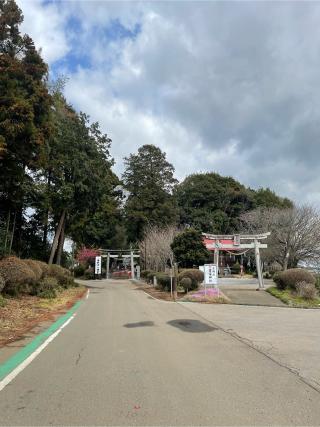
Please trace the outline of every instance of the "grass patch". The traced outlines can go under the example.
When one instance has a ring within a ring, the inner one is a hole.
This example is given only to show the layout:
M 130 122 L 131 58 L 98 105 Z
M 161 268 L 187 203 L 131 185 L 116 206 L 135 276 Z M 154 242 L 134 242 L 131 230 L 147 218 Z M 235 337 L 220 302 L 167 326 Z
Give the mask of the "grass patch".
M 287 289 L 283 290 L 280 290 L 275 287 L 271 287 L 267 289 L 267 293 L 268 292 L 275 297 L 280 299 L 283 302 L 289 306 L 293 307 L 302 308 L 320 308 L 320 298 L 318 298 L 310 300 L 300 297 L 294 294 L 291 290 Z

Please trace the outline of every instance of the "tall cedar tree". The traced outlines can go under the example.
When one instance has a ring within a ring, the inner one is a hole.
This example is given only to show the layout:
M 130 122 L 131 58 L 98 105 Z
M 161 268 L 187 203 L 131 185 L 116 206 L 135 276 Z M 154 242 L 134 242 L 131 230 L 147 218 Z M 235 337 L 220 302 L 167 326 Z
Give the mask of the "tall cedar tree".
M 101 133 L 98 123 L 90 124 L 88 117 L 82 113 L 78 114 L 67 103 L 60 91 L 53 92 L 54 106 L 52 113 L 53 133 L 48 146 L 46 160 L 44 169 L 38 180 L 39 201 L 45 202 L 38 209 L 43 212 L 44 217 L 50 213 L 55 230 L 55 235 L 50 255 L 49 262 L 60 263 L 65 236 L 67 234 L 79 245 L 94 245 L 98 246 L 107 245 L 109 240 L 113 239 L 120 222 L 119 205 L 119 193 L 116 188 L 120 182 L 111 170 L 113 163 L 109 150 L 111 141 L 106 135 Z
M 126 168 L 122 177 L 125 188 L 129 194 L 125 206 L 125 213 L 129 240 L 133 242 L 141 239 L 144 230 L 147 225 L 157 225 L 161 226 L 173 223 L 177 218 L 177 210 L 174 198 L 172 193 L 177 181 L 174 177 L 174 167 L 166 159 L 166 154 L 157 147 L 153 145 L 144 145 L 138 149 L 138 154 L 132 154 L 127 158 L 124 159 Z
M 0 221 L 5 231 L 2 235 L 1 250 L 8 253 L 12 246 L 18 253 L 21 248 L 21 235 L 24 223 L 23 213 L 32 184 L 32 171 L 37 167 L 42 147 L 50 132 L 49 121 L 48 119 L 51 105 L 51 99 L 46 88 L 47 66 L 36 49 L 32 40 L 29 36 L 20 34 L 19 26 L 23 21 L 22 12 L 13 0 L 0 0 Z

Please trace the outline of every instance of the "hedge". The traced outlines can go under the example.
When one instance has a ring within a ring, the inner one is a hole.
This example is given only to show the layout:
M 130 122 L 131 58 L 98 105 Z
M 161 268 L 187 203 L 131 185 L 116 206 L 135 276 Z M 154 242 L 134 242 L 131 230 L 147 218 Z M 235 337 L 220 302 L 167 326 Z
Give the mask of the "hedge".
M 308 271 L 303 269 L 295 268 L 297 269 L 289 269 L 285 271 L 274 273 L 273 279 L 276 284 L 277 288 L 281 290 L 288 289 L 297 291 L 297 284 L 301 282 L 309 283 L 315 286 L 316 280 L 314 275 Z
M 29 259 L 23 260 L 19 258 L 11 256 L 3 259 L 0 262 L 0 292 L 11 295 L 16 296 L 20 294 L 30 294 L 39 295 L 41 286 L 43 287 L 43 292 L 50 293 L 53 298 L 53 292 L 47 290 L 53 287 L 53 283 L 57 282 L 57 288 L 61 287 L 68 288 L 72 286 L 78 286 L 74 282 L 73 278 L 68 270 L 56 265 L 48 265 L 43 262 Z M 51 282 L 51 286 L 47 284 Z M 55 280 L 50 280 L 50 278 Z
M 164 273 L 157 273 L 155 274 L 157 281 L 157 283 L 161 288 L 169 290 L 171 286 L 171 281 L 170 276 Z
M 5 282 L 5 285 L 2 292 L 12 295 L 17 295 L 21 293 L 30 293 L 30 285 L 35 284 L 36 282 L 36 276 L 32 269 L 22 260 L 18 258 L 14 257 L 8 257 L 0 260 L 0 273 L 3 278 Z

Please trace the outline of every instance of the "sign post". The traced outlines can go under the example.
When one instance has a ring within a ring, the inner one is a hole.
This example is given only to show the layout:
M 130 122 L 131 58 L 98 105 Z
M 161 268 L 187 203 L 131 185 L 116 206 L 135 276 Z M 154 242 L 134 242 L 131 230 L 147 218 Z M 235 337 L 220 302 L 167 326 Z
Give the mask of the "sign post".
M 95 259 L 95 275 L 101 275 L 101 256 L 96 256 Z
M 204 267 L 204 278 L 205 294 L 206 297 L 206 291 L 207 287 L 211 288 L 213 287 L 217 287 L 218 283 L 218 266 L 215 264 L 205 264 Z

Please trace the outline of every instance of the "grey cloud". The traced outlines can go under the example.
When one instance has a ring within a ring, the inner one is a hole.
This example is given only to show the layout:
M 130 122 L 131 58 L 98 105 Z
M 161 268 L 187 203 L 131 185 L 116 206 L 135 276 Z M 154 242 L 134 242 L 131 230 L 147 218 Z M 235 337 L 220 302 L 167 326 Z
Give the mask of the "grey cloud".
M 200 170 L 215 170 L 221 173 L 233 175 L 251 187 L 268 186 L 290 197 L 318 202 L 320 183 L 318 161 L 320 153 L 320 81 L 320 4 L 301 2 L 102 2 L 63 2 L 64 15 L 75 16 L 83 23 L 84 31 L 77 48 L 92 54 L 93 69 L 80 69 L 71 76 L 67 89 L 71 102 L 101 121 L 103 127 L 113 138 L 115 156 L 119 164 L 122 157 L 146 142 L 158 144 L 167 151 L 170 159 L 176 166 L 179 177 Z M 94 28 L 104 28 L 114 18 L 132 30 L 137 23 L 141 24 L 141 33 L 133 40 L 109 41 L 106 37 L 94 38 Z

